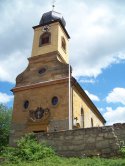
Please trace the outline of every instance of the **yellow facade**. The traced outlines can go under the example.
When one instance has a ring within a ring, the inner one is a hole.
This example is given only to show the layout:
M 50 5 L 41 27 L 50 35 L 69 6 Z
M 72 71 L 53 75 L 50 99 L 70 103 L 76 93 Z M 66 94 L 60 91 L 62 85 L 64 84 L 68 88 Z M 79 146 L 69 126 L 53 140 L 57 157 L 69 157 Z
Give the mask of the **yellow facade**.
M 16 79 L 16 85 L 13 89 L 14 97 L 14 108 L 13 112 L 12 121 L 11 140 L 22 134 L 30 132 L 49 132 L 54 131 L 67 130 L 70 128 L 78 128 L 100 126 L 104 126 L 105 120 L 92 102 L 74 78 L 71 75 L 71 94 L 69 95 L 69 75 L 68 52 L 68 41 L 69 37 L 67 32 L 65 28 L 60 21 L 56 20 L 53 23 L 53 19 L 52 21 L 48 23 L 49 27 L 49 34 L 51 34 L 51 41 L 47 40 L 48 43 L 40 46 L 39 41 L 41 36 L 44 32 L 43 29 L 46 24 L 44 24 L 34 27 L 34 37 L 32 50 L 32 54 L 30 58 L 28 58 L 29 62 L 28 66 L 25 71 L 18 75 Z M 71 127 L 70 125 L 69 121 L 73 122 Z M 72 96 L 70 101 L 68 96 Z M 71 116 L 69 118 L 69 112 L 71 112 Z M 69 103 L 71 109 L 69 111 Z M 46 40 L 41 41 L 46 43 Z
M 73 91 L 73 117 L 74 125 L 77 121 L 77 124 L 78 122 L 81 128 L 83 126 L 85 128 L 91 127 L 95 127 L 103 126 L 104 124 L 98 116 L 86 101 L 85 98 L 84 99 L 82 95 L 80 95 L 80 94 L 76 88 L 74 86 Z M 92 126 L 91 121 L 92 118 L 93 120 L 93 126 Z M 83 114 L 82 116 L 81 109 L 83 109 Z M 75 120 L 76 116 L 78 120 L 76 121 Z
M 57 82 L 51 82 L 51 85 L 43 84 L 42 86 L 42 84 L 37 87 L 28 87 L 27 89 L 23 89 L 22 87 L 21 91 L 15 92 L 15 97 L 14 102 L 15 100 L 14 106 L 13 119 L 13 123 L 17 125 L 17 126 L 23 124 L 25 127 L 24 131 L 26 132 L 45 131 L 53 131 L 54 129 L 59 130 L 65 130 L 69 127 L 67 126 L 66 126 L 68 118 L 68 101 L 65 99 L 68 98 L 68 93 L 67 80 L 62 80 L 59 85 Z M 30 116 L 30 111 L 35 110 L 36 110 L 37 107 L 41 107 L 44 109 L 48 108 L 48 109 L 52 111 L 50 112 L 47 120 L 42 120 L 44 119 L 33 121 Z M 51 100 L 53 96 L 58 96 L 59 100 L 59 103 L 55 106 L 52 105 Z M 29 105 L 28 109 L 23 108 L 23 104 L 25 100 L 28 100 L 30 104 Z M 56 125 L 56 121 L 57 122 L 60 120 L 65 126 L 64 128 L 63 125 L 61 129 L 61 127 Z M 62 92 L 61 88 L 62 90 L 63 88 L 63 94 Z M 55 122 L 55 126 L 54 124 Z
M 58 51 L 59 53 L 67 64 L 68 62 L 68 39 L 65 33 L 64 32 L 64 31 L 59 22 L 54 22 L 56 23 L 52 23 L 49 28 L 50 28 L 49 32 L 51 33 L 51 40 L 50 44 L 40 47 L 39 46 L 39 42 L 40 36 L 45 32 L 42 30 L 44 26 L 39 27 L 34 29 L 34 37 L 32 51 L 32 57 L 34 56 L 43 55 L 47 53 L 54 52 L 54 51 Z M 61 41 L 63 36 L 66 42 L 66 52 L 61 46 Z

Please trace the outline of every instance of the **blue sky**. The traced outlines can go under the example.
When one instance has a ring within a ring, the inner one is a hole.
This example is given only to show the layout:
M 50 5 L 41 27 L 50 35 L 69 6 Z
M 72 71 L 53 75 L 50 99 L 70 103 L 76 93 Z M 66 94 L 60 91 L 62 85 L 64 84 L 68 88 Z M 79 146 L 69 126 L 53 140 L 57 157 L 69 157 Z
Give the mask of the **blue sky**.
M 57 0 L 55 10 L 62 13 L 67 23 L 66 28 L 71 37 L 69 44 L 69 48 L 70 62 L 73 68 L 73 76 L 75 76 L 80 84 L 95 104 L 107 121 L 107 124 L 111 124 L 120 122 L 121 123 L 125 122 L 125 79 L 124 75 L 125 67 L 125 18 L 124 20 L 125 12 L 125 1 L 123 0 L 85 0 L 68 0 L 65 4 L 63 0 Z M 43 1 L 39 0 L 19 0 L 21 1 L 13 0 L 0 0 L 0 14 L 1 18 L 0 35 L 0 101 L 10 107 L 13 105 L 13 95 L 10 90 L 15 86 L 15 77 L 24 70 L 28 63 L 27 58 L 31 56 L 33 36 L 33 26 L 38 24 L 43 13 L 51 10 L 52 1 L 50 0 Z

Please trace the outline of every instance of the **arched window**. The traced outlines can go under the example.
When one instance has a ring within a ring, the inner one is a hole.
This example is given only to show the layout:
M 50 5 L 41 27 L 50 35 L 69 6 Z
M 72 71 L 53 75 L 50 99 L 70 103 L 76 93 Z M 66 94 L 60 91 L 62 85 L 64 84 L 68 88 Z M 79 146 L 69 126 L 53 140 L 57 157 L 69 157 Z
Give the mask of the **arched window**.
M 80 124 L 81 128 L 84 128 L 84 111 L 82 107 L 81 109 L 81 126 Z
M 63 36 L 62 38 L 62 43 L 61 44 L 63 49 L 66 51 L 66 42 Z
M 93 127 L 93 118 L 91 118 L 91 127 Z
M 81 110 L 81 115 L 84 115 L 84 111 L 82 107 Z
M 51 41 L 51 34 L 48 32 L 43 33 L 40 37 L 39 44 L 40 48 L 42 45 L 49 44 Z

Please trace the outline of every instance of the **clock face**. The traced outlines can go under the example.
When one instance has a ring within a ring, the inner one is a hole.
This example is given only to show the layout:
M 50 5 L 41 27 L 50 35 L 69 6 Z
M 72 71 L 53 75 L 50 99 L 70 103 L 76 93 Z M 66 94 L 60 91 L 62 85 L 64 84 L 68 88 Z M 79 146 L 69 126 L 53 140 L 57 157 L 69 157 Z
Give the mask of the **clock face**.
M 45 25 L 44 27 L 43 25 L 43 32 L 48 32 L 50 30 L 50 26 L 49 25 Z
M 42 118 L 44 114 L 44 110 L 41 108 L 37 108 L 37 110 L 35 112 L 35 118 L 37 119 L 41 119 Z

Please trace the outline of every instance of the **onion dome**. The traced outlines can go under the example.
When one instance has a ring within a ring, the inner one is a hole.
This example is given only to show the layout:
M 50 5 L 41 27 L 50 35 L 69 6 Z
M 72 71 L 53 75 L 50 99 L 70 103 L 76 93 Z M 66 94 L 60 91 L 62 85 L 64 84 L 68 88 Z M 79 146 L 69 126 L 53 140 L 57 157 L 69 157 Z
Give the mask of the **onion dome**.
M 43 25 L 48 23 L 49 24 L 50 22 L 57 21 L 55 20 L 61 21 L 61 22 L 65 28 L 66 24 L 66 23 L 62 15 L 60 15 L 62 14 L 54 11 L 50 11 L 48 12 L 47 12 L 43 14 L 41 19 L 39 25 Z

